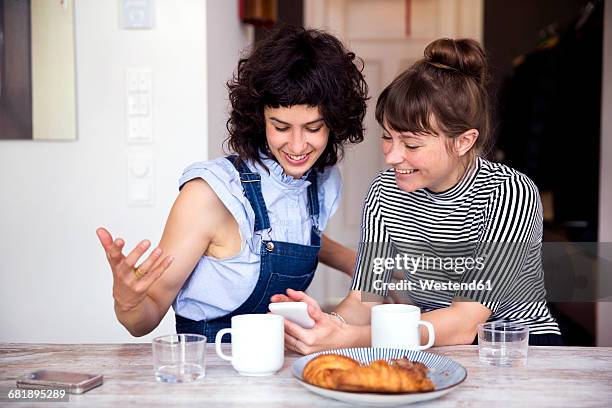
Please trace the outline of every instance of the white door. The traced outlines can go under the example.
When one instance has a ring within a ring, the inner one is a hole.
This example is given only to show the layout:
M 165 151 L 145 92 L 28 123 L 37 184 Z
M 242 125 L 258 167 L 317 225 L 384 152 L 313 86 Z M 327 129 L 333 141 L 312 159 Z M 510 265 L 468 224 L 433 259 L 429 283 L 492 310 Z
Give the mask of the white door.
M 347 246 L 356 249 L 360 238 L 360 221 L 362 205 L 371 181 L 385 166 L 380 149 L 381 130 L 373 116 L 378 95 L 397 74 L 423 56 L 424 47 L 432 41 L 440 37 L 461 38 L 473 38 L 482 42 L 483 16 L 483 0 L 304 0 L 304 26 L 326 30 L 334 34 L 365 63 L 364 72 L 371 96 L 365 121 L 366 133 L 364 142 L 348 150 L 340 166 L 344 183 L 342 203 L 329 225 L 325 234 Z M 326 307 L 333 306 L 346 295 L 350 285 L 350 278 L 330 268 L 321 265 L 308 292 Z M 407 36 L 406 23 L 409 19 L 410 31 Z

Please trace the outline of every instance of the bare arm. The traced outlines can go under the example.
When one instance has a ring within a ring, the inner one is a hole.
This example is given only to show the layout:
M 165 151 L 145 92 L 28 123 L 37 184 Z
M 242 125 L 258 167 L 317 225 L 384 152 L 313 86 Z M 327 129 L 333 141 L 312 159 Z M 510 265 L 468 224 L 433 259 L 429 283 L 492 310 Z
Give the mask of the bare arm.
M 451 306 L 424 313 L 420 318 L 433 324 L 435 335 L 434 346 L 459 345 L 470 345 L 476 337 L 478 324 L 486 322 L 491 313 L 489 309 L 477 302 L 453 302 Z M 371 342 L 370 331 L 370 309 L 374 304 L 360 302 L 356 297 L 359 292 L 354 291 L 340 304 L 336 310 L 349 324 L 344 327 L 346 333 L 342 335 L 346 342 L 339 347 L 354 347 L 369 346 Z M 428 332 L 425 327 L 420 327 L 421 344 L 426 344 L 429 340 Z
M 421 318 L 433 324 L 435 331 L 435 341 L 434 345 L 438 346 L 451 345 L 460 345 L 471 344 L 477 334 L 477 328 L 478 324 L 486 322 L 491 314 L 490 310 L 481 304 L 476 302 L 468 302 L 454 301 L 451 306 L 427 312 L 422 314 Z M 421 329 L 421 342 L 425 345 L 428 341 L 428 332 L 423 326 Z
M 352 290 L 342 302 L 338 305 L 334 311 L 340 315 L 347 322 L 345 323 L 336 321 L 338 333 L 339 343 L 336 347 L 369 347 L 371 344 L 371 308 L 376 305 L 383 303 L 381 302 L 366 302 L 362 301 L 362 291 Z
M 322 235 L 321 248 L 319 254 L 319 258 L 321 262 L 328 266 L 338 270 L 352 277 L 357 255 L 355 251 L 331 239 L 324 234 Z
M 336 307 L 335 312 L 344 318 L 346 322 L 352 325 L 370 325 L 371 309 L 374 305 L 382 304 L 382 300 L 377 302 L 366 302 L 362 301 L 362 292 L 360 291 L 352 290 L 342 302 Z
M 422 314 L 422 319 L 433 324 L 435 332 L 435 346 L 471 344 L 477 334 L 477 328 L 478 324 L 486 322 L 491 313 L 489 309 L 477 302 L 455 301 L 450 306 Z M 347 297 L 339 304 L 335 311 L 345 319 L 349 326 L 345 328 L 346 332 L 342 337 L 347 341 L 341 346 L 361 346 L 370 344 L 370 321 L 371 308 L 381 302 L 365 302 L 361 300 L 362 295 L 360 291 L 351 291 Z M 429 337 L 426 328 L 421 327 L 421 344 L 427 344 Z
M 222 227 L 227 228 L 229 222 L 235 222 L 216 195 L 206 182 L 200 179 L 196 179 L 189 182 L 183 187 L 170 212 L 159 246 L 162 252 L 174 256 L 174 262 L 147 287 L 142 294 L 141 302 L 126 301 L 134 297 L 134 291 L 143 288 L 136 288 L 132 271 L 135 263 L 123 261 L 116 267 L 122 273 L 114 273 L 113 295 L 115 299 L 115 312 L 118 319 L 133 336 L 144 336 L 156 328 L 166 313 L 182 286 L 202 255 L 207 251 L 214 238 L 214 233 Z M 162 262 L 161 256 L 150 270 L 157 269 Z
M 285 322 L 285 344 L 287 348 L 303 354 L 307 354 L 326 349 L 341 347 L 367 347 L 371 345 L 371 335 L 370 316 L 371 308 L 380 302 L 361 302 L 361 291 L 351 291 L 345 300 L 336 308 L 336 312 L 340 314 L 348 323 L 345 323 L 335 317 L 322 312 L 318 303 L 303 292 L 294 291 L 289 288 L 287 295 L 277 294 L 272 297 L 272 302 L 301 301 L 308 303 L 308 312 L 315 321 L 315 327 L 311 329 L 305 329 L 287 320 Z M 476 334 L 477 325 L 486 321 L 491 313 L 489 309 L 476 302 L 454 302 L 449 307 L 422 314 L 422 319 L 431 322 L 434 326 L 436 337 L 434 345 L 438 346 L 460 344 L 471 344 Z M 425 329 L 421 329 L 421 342 L 425 345 L 428 341 L 428 335 Z

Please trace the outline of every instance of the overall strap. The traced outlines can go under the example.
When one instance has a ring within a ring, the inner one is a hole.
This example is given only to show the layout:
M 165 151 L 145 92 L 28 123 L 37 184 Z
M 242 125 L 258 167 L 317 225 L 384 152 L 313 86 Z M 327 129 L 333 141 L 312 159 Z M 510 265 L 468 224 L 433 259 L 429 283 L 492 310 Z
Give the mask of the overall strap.
M 319 211 L 318 188 L 317 183 L 317 171 L 313 168 L 308 175 L 307 180 L 310 181 L 307 192 L 308 192 L 308 201 L 309 213 L 315 222 L 318 219 Z
M 254 230 L 257 231 L 270 228 L 270 223 L 266 206 L 261 190 L 261 178 L 259 174 L 251 171 L 249 167 L 236 155 L 231 155 L 226 157 L 227 160 L 231 162 L 239 173 L 244 192 L 255 214 L 255 223 Z

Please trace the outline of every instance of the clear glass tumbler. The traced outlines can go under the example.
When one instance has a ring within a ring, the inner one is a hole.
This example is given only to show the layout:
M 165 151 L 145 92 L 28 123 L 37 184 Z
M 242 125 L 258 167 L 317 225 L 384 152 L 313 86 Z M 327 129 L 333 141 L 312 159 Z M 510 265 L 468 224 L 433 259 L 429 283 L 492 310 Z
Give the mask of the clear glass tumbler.
M 155 376 L 158 381 L 175 383 L 190 382 L 205 377 L 205 371 L 206 347 L 207 337 L 196 334 L 173 334 L 155 338 L 152 344 Z
M 528 327 L 518 324 L 503 322 L 492 322 L 478 325 L 478 340 L 479 358 L 482 363 L 495 366 L 510 367 L 514 367 L 525 366 L 527 362 L 529 331 Z

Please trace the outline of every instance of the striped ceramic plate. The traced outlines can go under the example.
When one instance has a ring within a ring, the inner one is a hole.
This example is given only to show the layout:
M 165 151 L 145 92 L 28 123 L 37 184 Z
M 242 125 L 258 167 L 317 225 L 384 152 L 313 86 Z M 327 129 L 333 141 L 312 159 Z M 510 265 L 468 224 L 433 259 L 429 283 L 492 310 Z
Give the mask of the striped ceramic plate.
M 466 368 L 450 358 L 432 353 L 402 349 L 378 348 L 343 348 L 315 353 L 302 357 L 295 361 L 292 367 L 292 373 L 300 382 L 305 387 L 316 394 L 346 402 L 375 406 L 391 406 L 405 404 L 437 398 L 449 392 L 466 379 L 467 373 Z M 435 385 L 435 390 L 421 393 L 387 394 L 345 392 L 326 389 L 306 383 L 302 376 L 303 369 L 308 362 L 319 355 L 332 353 L 350 357 L 365 365 L 377 360 L 387 360 L 405 357 L 410 360 L 421 362 L 429 368 L 428 376 Z

